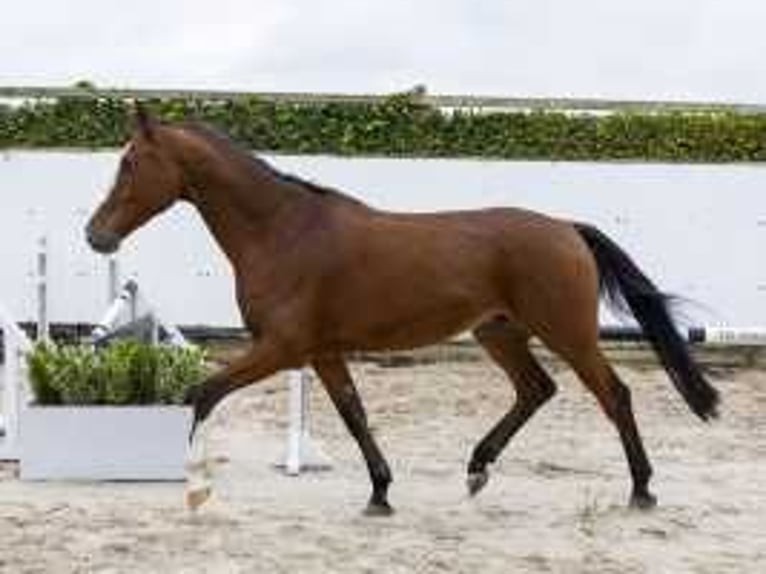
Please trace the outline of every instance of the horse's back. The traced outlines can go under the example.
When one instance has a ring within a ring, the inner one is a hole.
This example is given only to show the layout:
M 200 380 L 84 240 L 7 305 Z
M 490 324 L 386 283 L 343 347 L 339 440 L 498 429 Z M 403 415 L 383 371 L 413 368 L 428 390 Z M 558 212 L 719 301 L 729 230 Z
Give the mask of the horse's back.
M 546 274 L 567 261 L 592 261 L 588 250 L 571 222 L 526 209 L 510 207 L 498 207 L 485 209 L 424 213 L 393 213 L 379 212 L 369 217 L 363 232 L 367 240 L 384 250 L 394 248 L 399 252 L 416 251 L 419 258 L 431 256 L 448 267 L 460 267 L 467 271 L 471 268 L 474 273 L 491 272 L 496 275 L 520 274 L 526 276 L 538 270 Z

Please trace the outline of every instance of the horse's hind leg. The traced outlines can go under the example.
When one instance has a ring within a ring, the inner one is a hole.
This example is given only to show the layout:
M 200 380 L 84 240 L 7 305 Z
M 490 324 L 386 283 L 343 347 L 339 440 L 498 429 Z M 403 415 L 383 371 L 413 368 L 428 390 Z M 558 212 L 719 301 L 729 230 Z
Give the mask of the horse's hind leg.
M 478 493 L 488 481 L 487 465 L 495 461 L 512 437 L 534 413 L 537 409 L 555 394 L 556 388 L 554 383 L 532 354 L 528 346 L 529 335 L 518 330 L 509 322 L 501 318 L 497 318 L 482 324 L 474 329 L 473 333 L 478 342 L 487 352 L 492 360 L 504 370 L 514 385 L 517 397 L 513 406 L 478 444 L 474 450 L 468 468 L 467 486 L 471 495 Z
M 627 458 L 632 480 L 632 493 L 630 501 L 631 506 L 642 508 L 650 508 L 656 505 L 656 498 L 649 490 L 648 486 L 652 471 L 637 427 L 632 408 L 630 389 L 622 382 L 603 356 L 595 344 L 588 353 L 576 353 L 567 359 L 578 375 L 595 396 L 604 412 L 617 428 Z
M 388 515 L 392 513 L 387 497 L 388 487 L 392 480 L 389 467 L 368 428 L 366 413 L 345 362 L 340 356 L 333 355 L 323 357 L 312 361 L 312 366 L 319 377 L 352 436 L 355 438 L 365 459 L 373 487 L 373 491 L 366 511 L 367 515 Z

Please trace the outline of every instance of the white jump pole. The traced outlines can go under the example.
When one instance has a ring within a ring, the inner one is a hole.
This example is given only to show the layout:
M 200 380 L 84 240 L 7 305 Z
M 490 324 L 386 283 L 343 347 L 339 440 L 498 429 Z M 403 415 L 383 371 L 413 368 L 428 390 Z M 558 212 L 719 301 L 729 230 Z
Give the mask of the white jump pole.
M 704 328 L 690 329 L 687 337 L 690 342 L 696 342 L 713 345 L 740 346 L 766 346 L 766 328 L 760 327 L 728 328 L 729 327 L 702 327 Z
M 285 470 L 286 475 L 297 476 L 303 471 L 320 470 L 329 470 L 331 466 L 328 459 L 313 442 L 310 433 L 309 417 L 310 395 L 310 382 L 308 372 L 304 369 L 288 371 L 288 420 L 287 453 L 284 465 L 277 465 Z
M 679 335 L 687 342 L 693 344 L 702 344 L 712 346 L 718 345 L 723 346 L 766 346 L 766 327 L 736 327 L 714 326 L 697 326 L 680 330 Z M 640 328 L 633 326 L 606 326 L 601 329 L 600 337 L 606 340 L 629 341 L 643 341 L 646 337 Z

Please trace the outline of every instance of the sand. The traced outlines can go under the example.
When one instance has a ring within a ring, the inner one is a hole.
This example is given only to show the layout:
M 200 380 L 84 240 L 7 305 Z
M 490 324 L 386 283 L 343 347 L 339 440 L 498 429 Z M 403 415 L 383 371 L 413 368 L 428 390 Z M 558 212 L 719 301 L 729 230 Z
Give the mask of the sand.
M 334 470 L 286 478 L 270 466 L 283 457 L 286 395 L 282 378 L 272 380 L 234 396 L 216 414 L 211 436 L 214 454 L 230 458 L 217 468 L 215 497 L 195 516 L 184 509 L 182 484 L 47 484 L 19 482 L 8 464 L 0 472 L 0 573 L 136 572 L 145 573 L 331 572 L 356 573 L 516 572 L 521 573 L 745 573 L 765 571 L 766 550 L 766 373 L 755 371 L 719 372 L 713 376 L 725 399 L 720 420 L 708 426 L 693 418 L 660 370 L 620 369 L 633 391 L 638 421 L 656 472 L 653 484 L 660 506 L 647 512 L 626 509 L 630 481 L 617 435 L 590 397 L 568 371 L 554 373 L 561 391 L 514 440 L 493 469 L 489 486 L 473 500 L 466 495 L 463 472 L 472 446 L 510 404 L 511 392 L 503 377 L 485 362 L 447 362 L 403 368 L 384 368 L 367 362 L 353 367 L 375 431 L 395 475 L 390 498 L 397 511 L 390 519 L 362 516 L 369 490 L 365 466 L 321 389 L 312 393 L 313 432 L 323 450 L 332 457 Z

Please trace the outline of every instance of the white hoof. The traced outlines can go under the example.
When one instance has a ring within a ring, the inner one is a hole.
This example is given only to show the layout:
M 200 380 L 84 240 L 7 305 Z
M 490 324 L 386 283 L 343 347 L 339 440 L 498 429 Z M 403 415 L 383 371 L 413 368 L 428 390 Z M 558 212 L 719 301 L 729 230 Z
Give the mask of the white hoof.
M 212 467 L 212 461 L 207 459 L 195 462 L 190 462 L 186 464 L 186 472 L 187 478 L 186 485 L 186 503 L 188 508 L 193 511 L 205 503 L 212 493 L 212 480 L 213 476 Z
M 190 489 L 192 488 L 187 489 L 186 496 L 186 503 L 188 509 L 195 512 L 199 507 L 207 501 L 213 491 L 209 485 L 201 488 Z
M 194 511 L 207 501 L 211 494 L 212 490 L 213 469 L 214 461 L 207 456 L 207 450 L 206 423 L 201 422 L 196 430 L 196 434 L 191 443 L 187 461 L 185 468 L 187 481 L 186 492 L 186 504 L 190 510 Z

